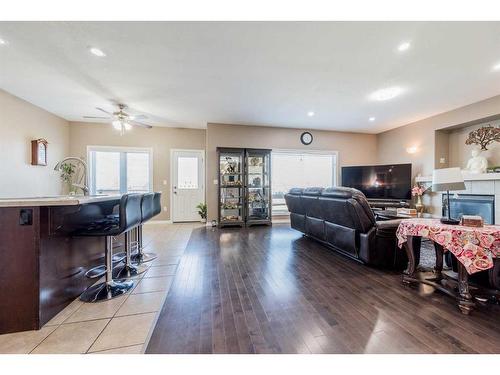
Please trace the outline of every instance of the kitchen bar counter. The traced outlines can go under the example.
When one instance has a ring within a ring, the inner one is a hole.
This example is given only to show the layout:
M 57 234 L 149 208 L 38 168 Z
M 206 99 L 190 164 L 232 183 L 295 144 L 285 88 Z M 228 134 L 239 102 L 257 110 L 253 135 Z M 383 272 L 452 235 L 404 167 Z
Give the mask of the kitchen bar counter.
M 39 329 L 76 298 L 89 286 L 97 280 L 85 278 L 86 271 L 94 266 L 104 264 L 105 237 L 80 237 L 77 232 L 97 219 L 115 212 L 121 196 L 114 196 L 70 196 L 4 199 L 0 199 L 0 334 L 28 330 Z M 115 248 L 115 252 L 123 250 Z
M 61 195 L 57 196 L 32 197 L 24 198 L 0 198 L 0 207 L 16 207 L 39 206 L 60 206 L 77 205 L 100 202 L 108 201 L 111 199 L 116 199 L 120 197 L 119 195 L 92 195 L 88 196 L 78 195 Z

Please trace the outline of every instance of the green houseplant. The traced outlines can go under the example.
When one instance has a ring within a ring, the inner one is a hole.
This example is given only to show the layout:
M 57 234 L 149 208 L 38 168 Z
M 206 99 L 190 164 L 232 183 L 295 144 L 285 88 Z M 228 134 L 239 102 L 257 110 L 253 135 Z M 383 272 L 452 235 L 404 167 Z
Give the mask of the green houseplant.
M 75 189 L 73 185 L 73 177 L 76 171 L 76 170 L 73 164 L 69 163 L 63 163 L 61 166 L 61 172 L 60 177 L 63 182 L 67 184 L 69 194 L 73 194 L 75 193 Z
M 206 223 L 207 219 L 207 207 L 206 203 L 199 203 L 196 207 L 198 210 L 198 214 L 199 214 L 201 218 L 201 222 Z

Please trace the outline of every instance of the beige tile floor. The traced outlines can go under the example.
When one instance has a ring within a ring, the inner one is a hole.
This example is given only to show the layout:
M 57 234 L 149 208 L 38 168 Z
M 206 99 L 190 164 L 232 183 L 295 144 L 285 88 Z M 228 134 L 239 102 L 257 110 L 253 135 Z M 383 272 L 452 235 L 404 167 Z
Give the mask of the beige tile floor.
M 38 331 L 31 331 L 0 335 L 0 354 L 24 354 L 33 353 L 38 354 L 75 353 L 110 354 L 138 354 L 143 353 L 157 317 L 170 288 L 176 269 L 193 229 L 201 224 L 152 224 L 144 226 L 144 243 L 147 251 L 156 252 L 158 256 L 145 273 L 137 277 L 134 289 L 125 295 L 109 301 L 98 303 L 83 303 L 77 299 L 68 306 Z

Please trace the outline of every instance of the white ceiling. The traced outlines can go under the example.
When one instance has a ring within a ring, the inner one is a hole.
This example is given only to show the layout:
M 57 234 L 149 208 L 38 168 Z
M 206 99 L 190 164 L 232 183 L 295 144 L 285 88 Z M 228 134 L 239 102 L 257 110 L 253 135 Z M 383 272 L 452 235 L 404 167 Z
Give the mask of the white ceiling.
M 500 94 L 500 71 L 492 72 L 492 66 L 500 62 L 500 22 L 201 22 L 0 22 L 0 37 L 8 41 L 8 45 L 0 46 L 0 88 L 71 121 L 82 121 L 82 115 L 101 115 L 93 108 L 98 106 L 112 110 L 110 99 L 121 101 L 140 112 L 149 114 L 154 125 L 204 128 L 207 122 L 235 123 L 376 133 L 458 107 Z M 375 90 L 391 86 L 401 86 L 403 94 L 389 101 L 377 102 L 368 98 Z M 89 53 L 88 46 L 100 47 L 108 56 L 99 58 Z M 411 48 L 403 54 L 396 48 L 402 41 L 411 41 Z M 315 117 L 307 117 L 307 111 L 315 111 Z

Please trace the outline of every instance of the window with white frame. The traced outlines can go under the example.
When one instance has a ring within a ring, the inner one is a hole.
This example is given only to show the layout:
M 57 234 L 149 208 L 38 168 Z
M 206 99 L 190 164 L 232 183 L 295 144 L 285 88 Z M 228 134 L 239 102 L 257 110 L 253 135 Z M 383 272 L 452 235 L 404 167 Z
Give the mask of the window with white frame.
M 92 194 L 142 193 L 152 191 L 152 150 L 148 148 L 128 148 L 116 147 L 88 146 L 88 154 L 90 177 L 90 189 Z
M 272 150 L 272 211 L 273 215 L 287 215 L 288 211 L 285 203 L 284 196 L 292 187 L 323 187 L 336 186 L 337 182 L 337 152 L 317 151 L 281 150 Z

